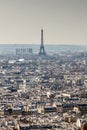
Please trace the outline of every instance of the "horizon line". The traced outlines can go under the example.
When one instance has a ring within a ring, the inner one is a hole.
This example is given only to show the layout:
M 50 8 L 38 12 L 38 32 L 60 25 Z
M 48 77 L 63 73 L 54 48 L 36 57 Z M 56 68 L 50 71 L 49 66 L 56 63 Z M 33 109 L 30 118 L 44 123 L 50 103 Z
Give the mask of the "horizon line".
M 68 44 L 62 43 L 64 44 L 58 43 L 60 44 L 56 43 L 45 43 L 44 46 L 48 45 L 52 45 L 53 47 L 53 45 L 64 46 L 87 46 L 87 44 L 77 44 L 79 43 L 75 44 L 70 44 L 66 43 Z M 41 45 L 38 43 L 0 43 L 0 45 L 25 45 L 23 44 L 28 45 Z

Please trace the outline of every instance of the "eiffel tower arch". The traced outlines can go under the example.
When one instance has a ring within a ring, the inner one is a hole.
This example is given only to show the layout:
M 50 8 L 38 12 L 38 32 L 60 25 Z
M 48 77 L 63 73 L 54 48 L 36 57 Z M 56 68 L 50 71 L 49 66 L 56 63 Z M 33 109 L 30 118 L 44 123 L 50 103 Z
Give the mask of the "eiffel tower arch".
M 46 56 L 46 54 L 43 41 L 43 29 L 41 29 L 41 43 L 39 53 L 40 56 Z

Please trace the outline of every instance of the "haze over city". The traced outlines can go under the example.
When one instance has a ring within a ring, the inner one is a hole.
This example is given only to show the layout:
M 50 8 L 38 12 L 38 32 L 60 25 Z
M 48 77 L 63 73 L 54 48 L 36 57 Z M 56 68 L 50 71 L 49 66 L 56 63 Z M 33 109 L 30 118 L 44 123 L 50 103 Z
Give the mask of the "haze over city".
M 75 44 L 84 45 L 82 44 L 86 45 L 87 41 L 87 35 L 86 37 L 87 31 L 87 25 L 86 27 L 87 21 L 87 1 L 85 0 L 0 0 L 0 44 L 25 44 L 23 43 L 30 44 L 39 44 L 40 42 L 40 31 L 42 27 L 44 30 L 44 40 L 45 44 L 62 44 L 77 45 Z
M 0 0 L 0 130 L 87 130 L 87 43 L 87 25 L 87 14 L 86 16 L 87 8 L 87 0 Z

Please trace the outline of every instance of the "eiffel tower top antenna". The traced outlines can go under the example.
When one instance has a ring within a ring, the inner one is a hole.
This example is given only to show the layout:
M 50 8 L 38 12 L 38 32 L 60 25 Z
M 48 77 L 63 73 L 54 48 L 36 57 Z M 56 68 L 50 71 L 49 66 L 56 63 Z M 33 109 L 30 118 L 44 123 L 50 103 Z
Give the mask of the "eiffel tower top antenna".
M 44 55 L 42 56 L 46 56 L 46 54 L 43 41 L 43 29 L 41 29 L 41 43 L 39 53 L 40 56 Z

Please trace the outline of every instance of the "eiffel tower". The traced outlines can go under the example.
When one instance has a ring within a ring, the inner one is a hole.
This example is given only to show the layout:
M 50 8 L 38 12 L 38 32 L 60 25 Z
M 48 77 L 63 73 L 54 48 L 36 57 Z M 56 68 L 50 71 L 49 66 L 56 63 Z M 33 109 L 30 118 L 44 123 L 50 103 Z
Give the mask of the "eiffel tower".
M 43 29 L 41 29 L 41 42 L 39 54 L 41 56 L 46 56 L 46 53 L 44 48 L 43 39 Z

